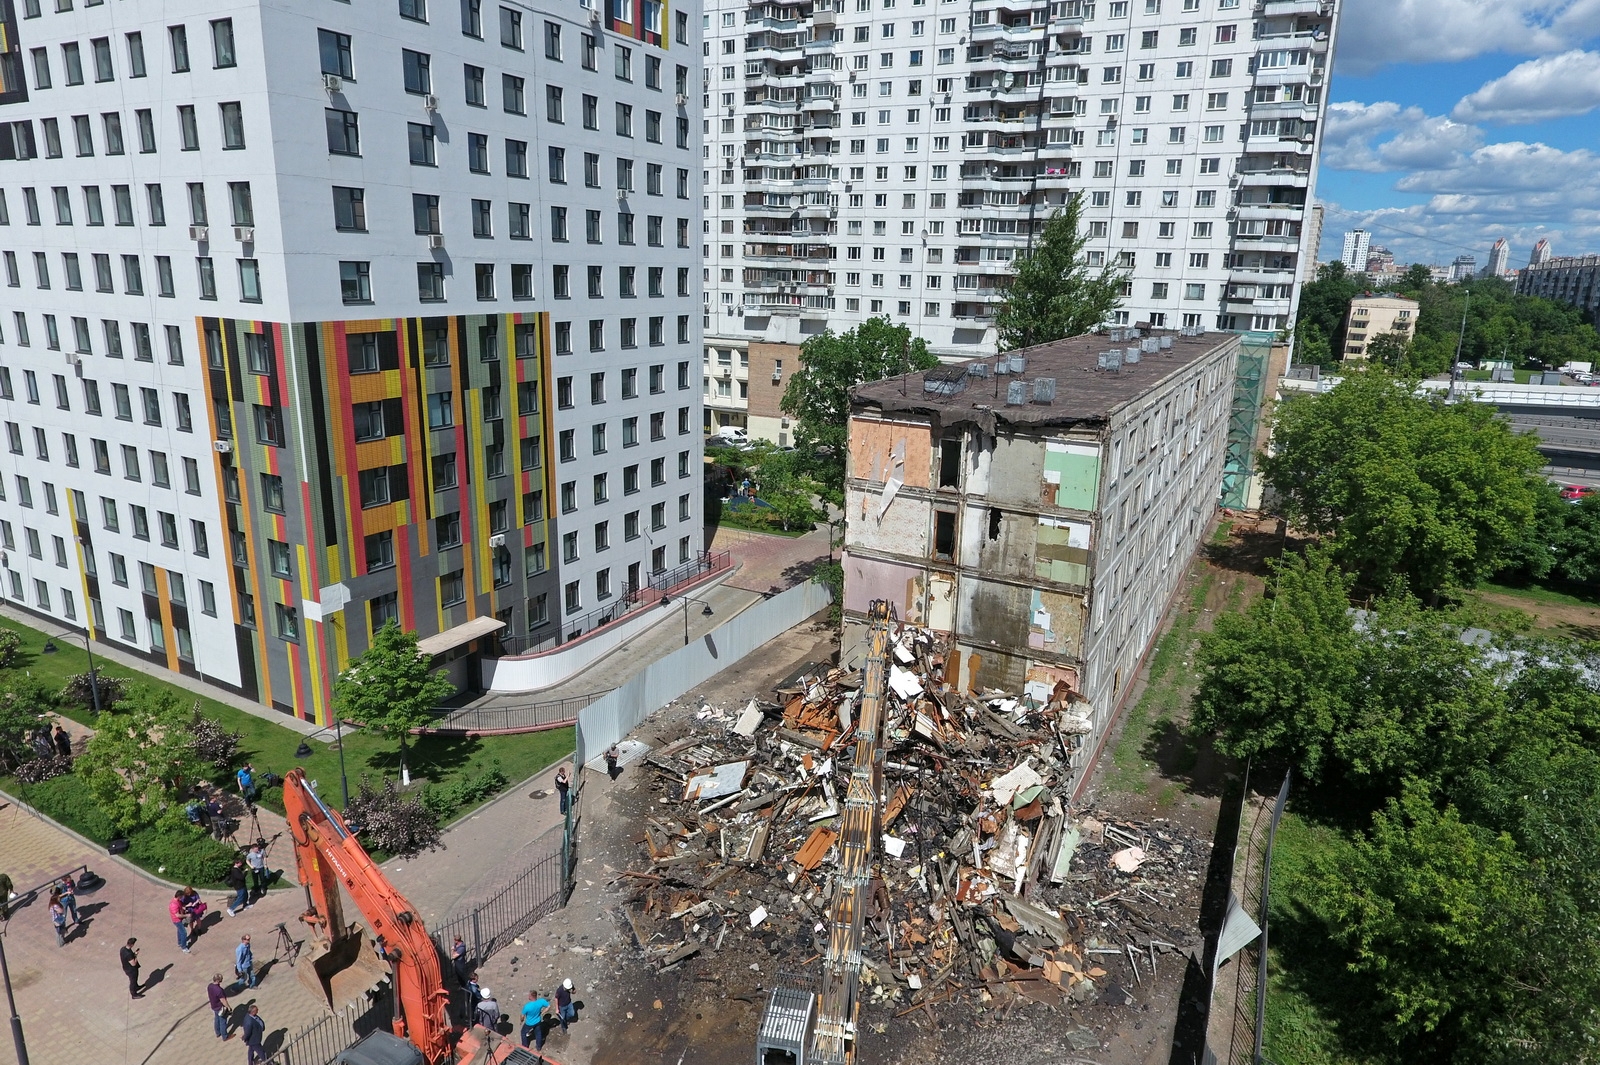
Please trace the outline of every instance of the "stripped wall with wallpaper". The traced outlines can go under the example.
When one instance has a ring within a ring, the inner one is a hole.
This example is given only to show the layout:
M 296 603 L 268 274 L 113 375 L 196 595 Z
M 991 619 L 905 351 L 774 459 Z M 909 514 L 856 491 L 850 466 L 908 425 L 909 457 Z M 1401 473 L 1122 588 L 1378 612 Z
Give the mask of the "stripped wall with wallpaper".
M 328 721 L 333 677 L 368 646 L 373 632 L 390 620 L 427 638 L 484 618 L 501 623 L 441 652 L 440 661 L 462 661 L 461 677 L 476 677 L 475 656 L 498 653 L 501 638 L 527 629 L 529 601 L 555 588 L 549 562 L 549 325 L 542 312 L 293 324 L 207 319 L 200 322 L 207 362 L 207 394 L 226 547 L 232 566 L 232 617 L 244 693 L 308 720 Z

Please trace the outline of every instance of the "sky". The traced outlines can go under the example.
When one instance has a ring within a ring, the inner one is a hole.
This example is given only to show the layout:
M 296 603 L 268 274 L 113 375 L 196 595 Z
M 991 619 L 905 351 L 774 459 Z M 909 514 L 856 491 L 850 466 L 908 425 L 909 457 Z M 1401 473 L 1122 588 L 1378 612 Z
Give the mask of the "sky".
M 1337 259 L 1345 232 L 1358 226 L 1372 232 L 1372 243 L 1392 249 L 1398 262 L 1449 263 L 1457 255 L 1471 251 L 1482 269 L 1495 239 L 1504 235 L 1511 245 L 1510 268 L 1524 266 L 1537 239 L 1549 238 L 1555 256 L 1600 253 L 1600 0 L 1342 0 L 1316 198 L 1327 207 L 1319 260 Z

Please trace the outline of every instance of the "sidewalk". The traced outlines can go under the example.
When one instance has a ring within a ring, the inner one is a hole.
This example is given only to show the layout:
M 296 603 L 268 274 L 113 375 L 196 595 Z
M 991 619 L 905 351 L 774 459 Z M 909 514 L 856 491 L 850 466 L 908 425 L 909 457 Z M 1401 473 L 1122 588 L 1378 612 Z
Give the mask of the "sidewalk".
M 243 712 L 308 736 L 322 730 L 323 726 L 282 713 L 195 678 L 154 665 L 147 660 L 123 651 L 112 641 L 98 640 L 93 643 L 93 654 L 98 661 L 114 663 L 135 672 L 223 703 Z M 82 649 L 84 635 L 80 630 L 72 629 L 0 603 L 0 615 L 37 631 L 44 633 L 52 639 Z
M 225 917 L 227 894 L 204 892 L 209 907 L 204 928 L 187 955 L 180 953 L 166 909 L 173 890 L 12 804 L 0 800 L 0 865 L 23 892 L 84 863 L 106 880 L 104 886 L 79 898 L 83 927 L 70 929 L 67 945 L 57 948 L 43 895 L 13 914 L 5 930 L 5 947 L 15 996 L 33 1065 L 187 1065 L 245 1056 L 239 1040 L 223 1044 L 215 1038 L 204 989 L 213 973 L 221 972 L 231 990 L 232 954 L 241 934 L 251 934 L 262 984 L 258 989 L 230 996 L 236 1021 L 254 1001 L 267 1023 L 268 1052 L 326 1011 L 284 962 L 273 962 L 274 926 L 283 921 L 293 933 L 305 900 L 298 890 L 276 890 L 234 919 Z M 129 936 L 138 937 L 147 996 L 130 1001 L 117 952 Z M 293 881 L 292 855 L 282 841 L 270 850 L 274 869 L 290 863 L 286 875 Z
M 722 526 L 716 529 L 710 550 L 727 551 L 739 562 L 739 570 L 727 581 L 729 585 L 769 594 L 785 590 L 810 577 L 818 565 L 827 561 L 830 556 L 828 525 L 821 525 L 799 538 Z

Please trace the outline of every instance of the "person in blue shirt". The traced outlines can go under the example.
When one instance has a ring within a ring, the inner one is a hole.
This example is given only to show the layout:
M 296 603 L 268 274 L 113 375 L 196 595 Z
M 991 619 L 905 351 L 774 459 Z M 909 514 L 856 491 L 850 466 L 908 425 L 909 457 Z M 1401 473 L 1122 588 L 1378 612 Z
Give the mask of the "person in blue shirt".
M 251 947 L 250 936 L 247 934 L 242 936 L 239 944 L 235 952 L 235 967 L 236 973 L 245 988 L 252 988 L 256 986 L 256 980 L 254 970 L 253 952 Z
M 531 1036 L 536 1051 L 541 1051 L 545 1039 L 544 1014 L 551 1006 L 551 1002 L 534 991 L 530 991 L 529 1000 L 522 1009 L 521 1046 L 528 1047 Z
M 236 778 L 239 789 L 244 801 L 247 805 L 254 802 L 256 795 L 253 772 L 253 767 L 247 762 L 237 771 Z

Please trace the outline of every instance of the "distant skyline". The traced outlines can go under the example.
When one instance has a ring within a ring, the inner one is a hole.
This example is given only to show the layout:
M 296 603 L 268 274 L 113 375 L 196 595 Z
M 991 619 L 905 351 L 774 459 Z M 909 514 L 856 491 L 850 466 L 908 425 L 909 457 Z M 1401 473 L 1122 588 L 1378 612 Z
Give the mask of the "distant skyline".
M 1392 249 L 1398 262 L 1450 263 L 1459 253 L 1472 252 L 1482 264 L 1497 237 L 1510 241 L 1510 269 L 1521 269 L 1539 238 L 1549 239 L 1557 256 L 1600 252 L 1600 32 L 1600 0 L 1343 0 L 1317 197 L 1328 209 L 1319 259 L 1337 258 L 1345 231 L 1359 227 L 1372 232 L 1372 243 Z

